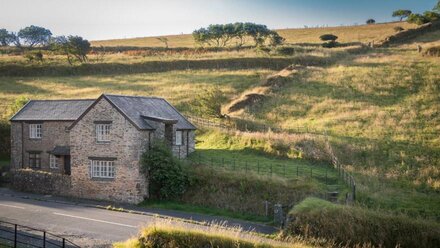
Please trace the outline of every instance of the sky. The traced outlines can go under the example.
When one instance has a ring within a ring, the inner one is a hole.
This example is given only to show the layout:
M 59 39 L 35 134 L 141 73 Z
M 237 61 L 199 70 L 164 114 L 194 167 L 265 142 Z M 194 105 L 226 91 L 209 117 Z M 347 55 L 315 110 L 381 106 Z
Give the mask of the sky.
M 50 29 L 54 35 L 79 35 L 91 40 L 139 37 L 175 34 L 190 33 L 194 30 L 212 24 L 216 24 L 236 22 L 253 22 L 267 25 L 270 29 L 291 28 L 300 28 L 306 26 L 332 26 L 362 24 L 371 17 L 378 22 L 384 22 L 396 20 L 390 16 L 395 9 L 409 9 L 418 14 L 431 9 L 438 0 L 289 0 L 190 0 L 162 0 L 158 1 L 142 0 L 0 0 L 0 27 L 15 32 L 24 27 L 31 25 L 41 26 Z

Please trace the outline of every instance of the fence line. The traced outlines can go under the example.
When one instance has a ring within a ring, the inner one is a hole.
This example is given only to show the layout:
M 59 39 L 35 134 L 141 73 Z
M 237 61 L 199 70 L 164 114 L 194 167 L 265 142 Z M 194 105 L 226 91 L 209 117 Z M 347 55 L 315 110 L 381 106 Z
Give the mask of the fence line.
M 32 247 L 39 248 L 52 247 L 67 248 L 65 247 L 79 248 L 79 246 L 61 236 L 55 235 L 45 231 L 25 226 L 3 221 L 0 221 L 0 241 L 1 247 Z
M 274 132 L 299 133 L 305 134 L 322 135 L 325 141 L 326 149 L 330 156 L 332 165 L 337 171 L 337 177 L 343 181 L 350 189 L 351 194 L 347 195 L 346 199 L 354 201 L 356 198 L 356 182 L 352 174 L 345 170 L 334 152 L 329 139 L 328 133 L 326 130 L 322 132 L 317 129 L 305 126 L 291 129 L 284 129 L 271 127 L 266 125 L 256 124 L 252 123 L 252 129 L 249 130 L 247 125 L 237 125 L 236 121 L 226 120 L 228 121 L 212 120 L 189 115 L 185 117 L 197 126 L 203 127 L 220 129 L 224 131 L 229 131 L 234 130 L 241 131 L 258 131 L 263 132 L 270 131 Z M 274 174 L 288 178 L 299 178 L 300 175 L 310 175 L 309 178 L 313 178 L 314 175 L 319 180 L 324 179 L 327 186 L 330 179 L 327 167 L 324 174 L 318 170 L 314 172 L 312 166 L 308 172 L 296 165 L 296 175 L 294 170 L 292 174 L 292 168 L 286 168 L 286 165 L 276 165 L 270 164 L 266 172 L 259 170 L 263 168 L 258 163 L 256 170 L 257 174 L 264 174 L 272 176 Z M 219 165 L 225 169 L 225 160 L 215 162 L 211 157 L 211 161 L 203 161 L 199 156 L 199 164 L 204 164 L 214 166 Z M 256 166 L 248 167 L 248 161 L 243 161 L 244 165 L 244 171 L 251 171 Z M 232 165 L 228 167 L 236 170 L 236 160 L 234 158 Z M 278 166 L 278 172 L 275 171 Z M 198 161 L 190 161 L 193 163 Z

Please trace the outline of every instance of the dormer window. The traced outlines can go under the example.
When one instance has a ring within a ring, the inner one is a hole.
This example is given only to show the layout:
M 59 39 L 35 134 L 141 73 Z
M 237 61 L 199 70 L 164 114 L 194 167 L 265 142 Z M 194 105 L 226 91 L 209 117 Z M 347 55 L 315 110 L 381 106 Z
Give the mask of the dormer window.
M 97 123 L 96 126 L 96 133 L 97 141 L 100 142 L 110 142 L 110 134 L 111 124 L 109 123 Z
M 42 137 L 42 124 L 30 124 L 29 127 L 29 134 L 31 139 L 41 139 Z

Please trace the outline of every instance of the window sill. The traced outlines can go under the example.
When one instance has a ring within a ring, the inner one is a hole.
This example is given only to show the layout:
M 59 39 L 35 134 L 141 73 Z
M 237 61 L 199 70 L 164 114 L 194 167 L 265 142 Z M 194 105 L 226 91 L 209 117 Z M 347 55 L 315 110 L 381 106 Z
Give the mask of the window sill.
M 94 181 L 110 182 L 115 180 L 115 178 L 104 178 L 92 177 L 91 180 Z
M 112 142 L 108 141 L 96 141 L 96 144 L 109 144 Z
M 42 138 L 29 138 L 29 140 L 37 141 L 42 140 Z

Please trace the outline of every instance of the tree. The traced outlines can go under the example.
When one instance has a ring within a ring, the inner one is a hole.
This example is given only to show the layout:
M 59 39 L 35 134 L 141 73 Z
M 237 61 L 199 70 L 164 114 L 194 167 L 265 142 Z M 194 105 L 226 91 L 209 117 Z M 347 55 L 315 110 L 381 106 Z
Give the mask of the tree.
M 330 41 L 335 42 L 338 38 L 339 37 L 332 34 L 323 34 L 325 35 L 321 35 L 319 38 L 323 41 Z
M 436 13 L 440 13 L 440 0 L 439 0 L 435 6 L 433 7 L 433 11 L 438 12 Z
M 82 63 L 86 62 L 88 61 L 87 54 L 91 51 L 91 46 L 89 42 L 85 39 L 79 36 L 68 36 L 67 38 L 63 36 L 60 36 L 53 39 L 52 44 L 52 49 L 60 52 L 66 55 L 68 60 L 69 64 L 72 64 L 72 59 L 75 58 Z
M 20 30 L 17 35 L 19 39 L 22 39 L 27 46 L 31 48 L 38 45 L 47 45 L 52 35 L 51 31 L 42 27 L 35 26 L 31 25 Z
M 168 199 L 176 199 L 184 193 L 189 183 L 188 175 L 181 165 L 180 161 L 173 157 L 170 147 L 164 143 L 157 140 L 150 148 L 150 149 L 144 152 L 141 159 L 142 168 L 147 178 L 149 185 L 148 189 L 151 197 L 161 200 Z
M 404 18 L 408 18 L 412 13 L 412 11 L 410 10 L 406 10 L 401 9 L 394 11 L 392 15 L 392 17 L 399 17 L 401 22 Z
M 222 118 L 223 116 L 221 113 L 221 105 L 225 98 L 222 92 L 216 87 L 212 87 L 214 88 L 210 88 L 206 89 L 195 97 L 195 100 L 193 106 L 195 107 L 195 111 L 199 113 L 202 116 L 212 117 L 217 118 Z
M 7 46 L 15 41 L 15 37 L 13 33 L 10 32 L 5 29 L 0 29 L 0 46 Z
M 276 47 L 277 46 L 282 45 L 285 40 L 284 38 L 280 36 L 277 32 L 274 31 L 273 30 L 269 36 L 270 42 L 270 46 Z
M 374 24 L 377 22 L 373 19 L 369 19 L 366 21 L 367 22 L 365 23 L 371 25 L 369 24 Z
M 407 22 L 409 23 L 413 23 L 419 25 L 421 25 L 429 22 L 429 20 L 424 16 L 420 14 L 412 14 L 408 17 Z
M 157 40 L 158 40 L 163 43 L 164 43 L 166 49 L 167 48 L 168 50 L 168 38 L 166 37 L 158 37 Z
M 436 12 L 432 11 L 428 11 L 424 12 L 423 16 L 425 17 L 426 21 L 430 22 L 435 21 L 439 19 L 440 19 L 440 14 Z

